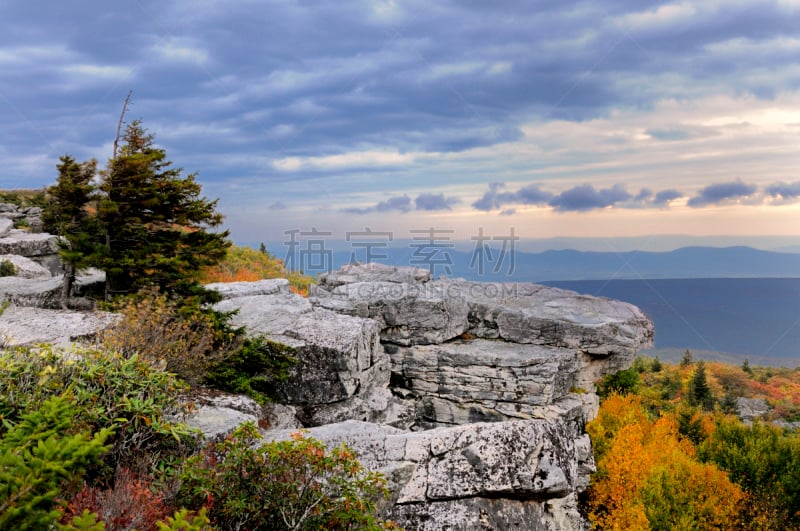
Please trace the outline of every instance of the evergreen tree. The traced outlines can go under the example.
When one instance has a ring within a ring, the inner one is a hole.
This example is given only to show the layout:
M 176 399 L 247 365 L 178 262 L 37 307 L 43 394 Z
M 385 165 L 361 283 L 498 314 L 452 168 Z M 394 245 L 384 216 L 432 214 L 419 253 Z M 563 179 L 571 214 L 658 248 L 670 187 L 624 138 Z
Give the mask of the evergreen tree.
M 69 155 L 65 155 L 60 158 L 61 163 L 57 167 L 59 173 L 57 183 L 46 190 L 46 204 L 42 214 L 42 219 L 45 230 L 60 237 L 60 255 L 64 264 L 64 280 L 61 297 L 61 306 L 66 307 L 77 270 L 88 266 L 96 256 L 100 242 L 100 229 L 96 219 L 91 213 L 89 208 L 94 190 L 92 182 L 97 172 L 97 162 L 93 160 L 79 163 Z
M 688 349 L 686 349 L 681 360 L 680 365 L 682 367 L 686 367 L 692 364 L 693 362 L 693 357 L 691 351 Z
M 186 297 L 199 296 L 200 301 L 212 300 L 213 294 L 205 290 L 192 278 L 201 267 L 217 264 L 223 257 L 230 244 L 227 231 L 214 233 L 210 230 L 222 224 L 222 216 L 216 210 L 216 202 L 201 196 L 201 187 L 195 180 L 195 174 L 182 177 L 182 168 L 174 168 L 166 158 L 166 151 L 153 146 L 153 136 L 147 133 L 139 121 L 134 121 L 126 129 L 119 152 L 110 162 L 100 189 L 103 195 L 99 203 L 98 216 L 105 230 L 105 252 L 99 263 L 106 272 L 106 296 L 133 293 L 146 286 L 157 286 L 166 293 Z
M 690 404 L 701 407 L 706 410 L 713 410 L 714 399 L 710 388 L 707 381 L 707 377 L 704 362 L 699 361 L 689 384 L 689 400 Z

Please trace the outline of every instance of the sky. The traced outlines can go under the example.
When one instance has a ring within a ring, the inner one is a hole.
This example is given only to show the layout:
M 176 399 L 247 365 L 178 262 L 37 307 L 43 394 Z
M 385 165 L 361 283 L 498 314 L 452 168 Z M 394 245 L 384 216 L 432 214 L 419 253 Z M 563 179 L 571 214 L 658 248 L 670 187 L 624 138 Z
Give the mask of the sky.
M 6 0 L 0 4 L 0 188 L 37 188 L 54 183 L 59 155 L 108 161 L 123 100 L 133 90 L 127 121 L 139 118 L 176 165 L 195 173 L 208 198 L 217 198 L 235 242 L 284 241 L 290 233 L 318 231 L 338 240 L 355 231 L 389 232 L 398 240 L 431 228 L 465 241 L 481 233 L 500 238 L 512 233 L 523 238 L 644 238 L 677 234 L 729 242 L 768 235 L 800 244 L 800 0 L 750 1 L 427 1 L 135 0 L 124 3 L 90 0 L 70 2 Z

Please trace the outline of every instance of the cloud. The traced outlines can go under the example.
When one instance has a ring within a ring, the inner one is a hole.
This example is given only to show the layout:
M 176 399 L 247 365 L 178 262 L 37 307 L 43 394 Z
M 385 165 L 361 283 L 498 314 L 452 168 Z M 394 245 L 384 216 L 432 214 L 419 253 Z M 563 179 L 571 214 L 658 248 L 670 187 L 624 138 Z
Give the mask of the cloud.
M 739 180 L 731 182 L 714 184 L 705 187 L 695 196 L 689 199 L 688 206 L 693 207 L 698 207 L 741 200 L 746 199 L 754 194 L 757 190 L 756 186 L 747 184 Z
M 267 208 L 270 210 L 283 210 L 287 209 L 287 205 L 283 202 L 281 201 L 277 201 L 270 204 Z
M 348 208 L 343 210 L 346 212 L 356 214 L 364 214 L 376 212 L 380 213 L 385 212 L 398 211 L 405 214 L 411 210 L 411 198 L 407 195 L 401 196 L 394 196 L 371 207 L 361 208 Z
M 684 196 L 680 191 L 673 189 L 668 189 L 659 192 L 656 194 L 652 202 L 654 206 L 666 206 L 669 202 Z
M 501 216 L 511 216 L 517 213 L 515 208 L 510 208 L 508 209 L 503 210 L 498 214 Z
M 514 192 L 505 192 L 501 191 L 506 185 L 501 182 L 494 182 L 489 184 L 489 190 L 479 199 L 475 201 L 472 205 L 475 209 L 483 211 L 488 211 L 502 208 L 505 204 L 541 205 L 546 204 L 554 195 L 542 190 L 536 185 L 532 184 L 524 187 Z
M 800 181 L 790 182 L 791 183 L 782 182 L 775 183 L 766 187 L 764 191 L 770 196 L 783 202 L 781 203 L 800 201 Z
M 460 202 L 460 199 L 453 197 L 446 198 L 443 193 L 436 194 L 428 193 L 424 193 L 417 196 L 415 203 L 417 210 L 435 211 L 436 210 L 450 210 L 452 206 Z
M 561 193 L 549 201 L 549 205 L 553 207 L 558 211 L 585 211 L 609 207 L 621 202 L 629 200 L 633 197 L 625 190 L 623 185 L 618 184 L 606 189 L 596 189 L 591 185 L 587 184 L 572 188 Z

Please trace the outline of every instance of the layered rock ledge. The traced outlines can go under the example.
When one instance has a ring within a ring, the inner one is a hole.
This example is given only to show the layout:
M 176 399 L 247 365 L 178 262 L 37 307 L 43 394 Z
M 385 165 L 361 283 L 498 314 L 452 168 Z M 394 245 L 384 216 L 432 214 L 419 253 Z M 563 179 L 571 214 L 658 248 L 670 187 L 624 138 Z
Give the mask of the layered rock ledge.
M 285 280 L 212 286 L 225 298 L 216 308 L 236 312 L 234 323 L 295 348 L 301 361 L 281 390 L 304 426 L 311 427 L 311 435 L 331 444 L 348 443 L 366 466 L 386 472 L 393 495 L 387 514 L 407 529 L 581 529 L 588 526 L 577 510 L 577 495 L 587 487 L 594 464 L 584 425 L 595 414 L 598 402 L 593 383 L 602 376 L 629 367 L 637 351 L 652 344 L 653 323 L 633 305 L 531 284 L 503 284 L 431 279 L 427 271 L 370 264 L 348 266 L 322 277 L 307 300 L 290 292 Z M 288 438 L 290 430 L 266 432 L 268 438 Z
M 297 425 L 311 429 L 311 435 L 331 444 L 348 443 L 366 466 L 387 473 L 392 495 L 386 514 L 409 530 L 536 529 L 582 529 L 588 526 L 577 509 L 577 497 L 587 487 L 594 465 L 585 423 L 596 414 L 595 382 L 604 375 L 629 367 L 637 351 L 652 344 L 653 324 L 636 306 L 528 283 L 497 284 L 431 278 L 427 271 L 370 264 L 348 266 L 322 277 L 308 299 L 292 293 L 286 279 L 208 285 L 223 296 L 216 309 L 235 312 L 232 324 L 292 348 L 300 362 L 280 389 L 287 405 L 261 408 L 248 401 L 216 395 L 201 402 L 196 414 L 187 420 L 210 437 L 222 436 L 242 421 L 257 420 L 268 438 L 286 438 Z M 0 333 L 13 343 L 62 342 L 93 334 L 113 323 L 114 315 L 55 310 L 61 279 L 42 275 L 35 278 L 0 279 L 1 298 L 14 302 L 0 318 Z

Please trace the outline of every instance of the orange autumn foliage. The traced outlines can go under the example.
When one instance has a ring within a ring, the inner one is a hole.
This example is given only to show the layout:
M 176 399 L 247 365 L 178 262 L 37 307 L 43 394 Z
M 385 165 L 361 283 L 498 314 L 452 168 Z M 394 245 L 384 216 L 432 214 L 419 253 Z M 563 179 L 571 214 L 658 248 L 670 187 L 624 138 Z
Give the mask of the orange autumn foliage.
M 290 281 L 290 291 L 307 297 L 312 278 L 297 272 L 290 272 L 285 269 L 283 261 L 268 254 L 250 248 L 232 245 L 228 250 L 224 259 L 214 266 L 202 269 L 198 275 L 198 281 L 204 284 L 222 282 L 250 282 L 264 279 L 285 278 Z
M 671 415 L 665 415 L 650 421 L 639 397 L 613 395 L 604 402 L 596 419 L 587 425 L 587 430 L 592 438 L 597 454 L 597 471 L 590 489 L 589 517 L 594 529 L 626 530 L 667 529 L 728 529 L 738 516 L 739 504 L 745 498 L 742 490 L 714 465 L 701 463 L 696 459 L 693 444 L 679 435 L 677 419 Z

